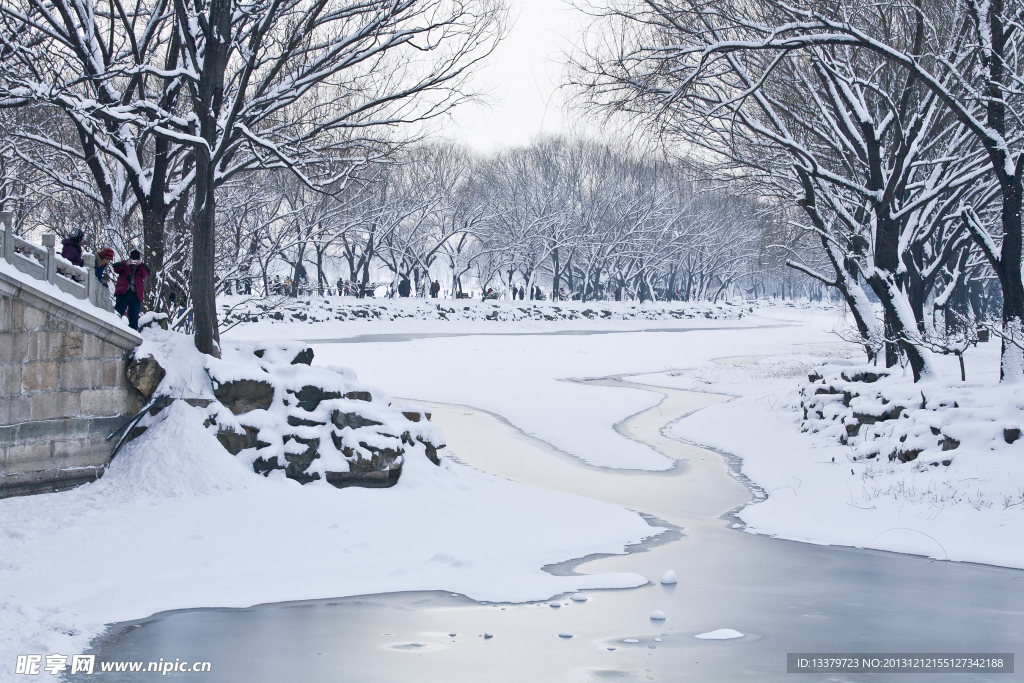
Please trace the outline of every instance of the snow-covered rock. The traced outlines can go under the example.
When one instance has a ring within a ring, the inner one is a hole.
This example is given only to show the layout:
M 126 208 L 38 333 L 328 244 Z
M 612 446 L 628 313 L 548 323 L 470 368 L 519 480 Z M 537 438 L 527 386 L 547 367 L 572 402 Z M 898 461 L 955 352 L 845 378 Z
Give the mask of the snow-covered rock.
M 584 320 L 600 321 L 713 319 L 718 320 L 739 319 L 752 312 L 752 306 L 725 302 L 715 304 L 706 302 L 668 302 L 646 303 L 603 301 L 583 302 L 575 301 L 557 302 L 402 299 L 377 300 L 337 297 L 274 297 L 264 300 L 222 296 L 220 314 L 223 325 L 243 325 L 261 322 L 289 324 L 300 323 L 310 324 L 331 321 L 415 320 L 432 321 L 492 321 L 499 322 L 532 321 L 546 322 Z
M 800 391 L 804 431 L 819 433 L 853 449 L 853 461 L 914 462 L 913 468 L 949 466 L 960 454 L 1006 451 L 1021 435 L 1021 408 L 1024 404 L 1024 390 L 1017 386 L 987 383 L 967 383 L 936 378 L 914 382 L 873 365 L 827 364 L 811 373 Z
M 344 368 L 312 368 L 313 352 L 307 345 L 291 342 L 225 344 L 220 359 L 199 354 L 185 335 L 153 328 L 143 331 L 144 343 L 137 351 L 133 364 L 146 379 L 145 388 L 157 380 L 159 384 L 150 392 L 158 400 L 132 433 L 132 438 L 164 418 L 160 412 L 178 398 L 205 410 L 204 425 L 226 450 L 256 472 L 266 475 L 279 471 L 302 484 L 322 479 L 335 486 L 390 487 L 397 482 L 407 457 L 423 457 L 439 465 L 438 449 L 444 448 L 444 433 L 430 421 L 430 413 L 412 404 L 390 405 L 390 399 L 377 389 L 359 383 L 354 372 Z M 158 381 L 156 369 L 164 372 Z

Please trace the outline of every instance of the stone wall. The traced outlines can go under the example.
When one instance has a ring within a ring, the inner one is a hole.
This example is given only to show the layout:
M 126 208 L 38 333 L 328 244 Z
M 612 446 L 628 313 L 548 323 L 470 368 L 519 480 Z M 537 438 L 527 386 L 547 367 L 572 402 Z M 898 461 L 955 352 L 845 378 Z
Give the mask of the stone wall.
M 139 408 L 137 396 L 125 379 L 127 358 L 141 339 L 135 334 L 92 313 L 90 304 L 74 305 L 33 286 L 22 279 L 0 272 L 0 498 L 66 489 L 98 478 L 108 462 L 112 444 L 105 438 Z

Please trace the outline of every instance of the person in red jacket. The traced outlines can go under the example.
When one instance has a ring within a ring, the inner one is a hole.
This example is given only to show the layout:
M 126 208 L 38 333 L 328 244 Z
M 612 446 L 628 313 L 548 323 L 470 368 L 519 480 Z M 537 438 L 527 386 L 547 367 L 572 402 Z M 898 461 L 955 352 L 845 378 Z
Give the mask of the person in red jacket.
M 119 316 L 123 316 L 127 310 L 130 328 L 137 330 L 139 315 L 144 294 L 144 281 L 151 273 L 141 261 L 141 253 L 137 250 L 131 250 L 128 260 L 111 264 L 111 268 L 118 276 L 115 287 L 115 311 Z

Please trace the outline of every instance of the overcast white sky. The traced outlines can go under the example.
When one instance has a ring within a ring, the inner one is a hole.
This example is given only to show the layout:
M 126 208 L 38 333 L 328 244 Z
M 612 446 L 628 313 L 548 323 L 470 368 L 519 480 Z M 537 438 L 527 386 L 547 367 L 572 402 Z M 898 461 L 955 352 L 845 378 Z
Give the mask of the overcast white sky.
M 475 90 L 485 92 L 487 104 L 467 103 L 455 109 L 451 121 L 443 123 L 442 136 L 463 142 L 481 151 L 523 144 L 541 133 L 555 134 L 574 130 L 578 127 L 565 105 L 567 93 L 559 89 L 564 69 L 563 54 L 571 49 L 587 17 L 563 0 L 510 0 L 510 33 L 477 72 L 470 84 Z

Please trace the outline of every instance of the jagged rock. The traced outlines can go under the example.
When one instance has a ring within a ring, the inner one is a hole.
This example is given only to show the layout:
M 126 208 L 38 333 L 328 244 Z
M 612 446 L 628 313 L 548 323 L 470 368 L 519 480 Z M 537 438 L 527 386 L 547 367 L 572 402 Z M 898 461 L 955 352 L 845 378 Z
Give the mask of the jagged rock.
M 371 458 L 368 460 L 360 457 L 353 463 L 356 468 L 366 471 L 378 471 L 390 468 L 404 453 L 404 449 L 400 447 L 396 448 L 381 448 L 369 445 L 361 440 L 358 445 L 371 453 Z
M 287 422 L 289 426 L 306 426 L 310 427 L 323 426 L 327 423 L 306 419 L 292 415 L 287 416 Z
M 351 486 L 357 486 L 367 488 L 387 488 L 397 484 L 401 474 L 401 466 L 381 471 L 327 472 L 325 478 L 327 482 L 338 488 L 343 488 Z
M 286 470 L 286 476 L 303 484 L 320 479 L 320 474 L 315 472 L 310 474 L 306 471 L 315 459 L 319 458 L 318 448 L 319 444 L 319 438 L 305 438 L 294 435 L 285 435 L 285 445 L 290 440 L 302 445 L 306 446 L 306 450 L 298 454 L 286 453 L 285 459 L 288 463 Z
M 854 412 L 854 418 L 863 424 L 871 424 L 894 419 L 898 419 L 905 409 L 903 405 L 895 405 L 877 416 Z
M 437 451 L 441 449 L 445 448 L 445 444 L 441 444 L 437 445 L 433 444 L 421 436 L 417 436 L 416 439 L 425 445 L 427 457 L 436 465 L 441 465 Z
M 372 402 L 372 397 L 370 392 L 364 391 L 352 391 L 344 394 L 344 398 L 351 400 L 356 400 L 368 402 Z
M 259 474 L 265 474 L 271 471 L 286 468 L 279 464 L 277 455 L 267 459 L 259 457 L 254 461 L 253 466 L 254 471 Z
M 890 373 L 883 372 L 863 371 L 854 373 L 853 375 L 848 375 L 845 371 L 840 373 L 842 378 L 848 382 L 855 382 L 872 383 L 877 382 L 880 378 L 887 377 Z
M 257 380 L 243 379 L 225 382 L 214 382 L 214 394 L 218 401 L 228 408 L 232 413 L 237 415 L 258 409 L 267 410 L 273 401 L 274 391 L 272 384 Z
M 176 399 L 178 400 L 182 400 L 189 405 L 193 407 L 201 408 L 205 408 L 209 406 L 213 401 L 213 399 L 191 398 L 186 398 L 182 399 Z
M 126 372 L 126 377 L 130 384 L 148 401 L 151 397 L 166 374 L 166 370 L 151 356 L 143 358 L 136 358 L 131 361 Z
M 952 438 L 953 437 L 945 436 L 939 443 L 943 451 L 947 451 L 957 449 L 960 445 L 960 441 Z
M 341 412 L 340 410 L 336 410 L 332 413 L 331 420 L 338 429 L 342 429 L 348 427 L 355 429 L 368 426 L 377 426 L 382 425 L 382 423 L 368 419 L 356 413 Z
M 303 364 L 310 366 L 314 357 L 314 353 L 311 347 L 307 347 L 298 353 L 290 363 L 292 365 Z
M 894 456 L 890 456 L 890 460 L 899 459 L 899 461 L 904 463 L 912 461 L 916 459 L 924 449 L 911 449 L 904 451 L 898 451 Z
M 312 385 L 307 385 L 297 392 L 293 392 L 297 400 L 297 406 L 302 409 L 308 412 L 314 411 L 322 401 L 327 400 L 341 398 L 342 394 L 338 392 L 327 391 L 319 387 Z
M 236 455 L 244 449 L 255 447 L 258 442 L 257 436 L 259 431 L 254 428 L 250 427 L 243 427 L 244 431 L 239 433 L 227 428 L 221 428 L 217 433 L 216 437 L 226 450 L 233 455 Z
M 165 314 L 154 314 L 151 318 L 144 323 L 140 323 L 140 329 L 145 329 L 154 327 L 158 327 L 164 331 L 168 330 L 168 316 Z
M 1021 434 L 1021 429 L 1017 428 L 1007 428 L 1003 430 L 1003 435 L 1004 441 L 1008 444 L 1012 444 L 1020 438 Z

